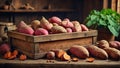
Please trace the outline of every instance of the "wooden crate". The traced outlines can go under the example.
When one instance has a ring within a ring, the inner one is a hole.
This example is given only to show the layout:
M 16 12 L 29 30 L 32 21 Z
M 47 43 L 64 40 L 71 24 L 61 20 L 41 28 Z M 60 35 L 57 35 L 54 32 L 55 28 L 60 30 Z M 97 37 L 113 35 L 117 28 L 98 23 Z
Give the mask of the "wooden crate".
M 73 45 L 85 45 L 94 44 L 96 42 L 97 34 L 97 30 L 89 30 L 91 31 L 78 32 L 68 33 L 54 34 L 43 36 L 45 35 L 38 36 L 34 36 L 21 33 L 14 31 L 8 31 L 8 36 L 10 40 L 11 45 L 17 49 L 21 52 L 22 52 L 28 56 L 29 57 L 35 59 L 42 58 L 46 53 L 47 52 L 50 50 L 55 49 L 64 49 L 64 50 L 68 49 Z

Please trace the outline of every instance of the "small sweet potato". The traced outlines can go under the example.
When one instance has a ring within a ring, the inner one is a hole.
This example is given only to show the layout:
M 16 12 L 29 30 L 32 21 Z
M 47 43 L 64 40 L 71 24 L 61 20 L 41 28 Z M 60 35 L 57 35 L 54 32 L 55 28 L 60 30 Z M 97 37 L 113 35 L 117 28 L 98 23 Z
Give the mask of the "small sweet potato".
M 51 32 L 54 34 L 55 33 L 66 33 L 67 32 L 65 28 L 61 26 L 54 26 L 51 28 Z
M 51 51 L 47 52 L 46 56 L 48 60 L 49 59 L 55 59 L 55 52 Z
M 88 50 L 90 54 L 91 55 L 97 58 L 102 59 L 103 59 L 103 60 L 108 58 L 108 54 L 106 53 L 107 52 L 102 49 L 94 45 L 88 45 L 90 46 L 86 46 L 86 47 Z
M 120 51 L 117 49 L 109 47 L 110 48 L 104 48 L 104 50 L 108 53 L 109 57 L 115 60 L 119 60 L 120 58 Z
M 49 22 L 54 23 L 56 23 L 60 25 L 62 20 L 58 17 L 56 16 L 52 16 L 54 17 L 49 18 Z
M 72 22 L 74 26 L 75 27 L 72 27 L 73 32 L 82 32 L 82 29 L 79 22 L 77 21 L 72 21 Z
M 47 30 L 43 28 L 39 28 L 35 30 L 35 35 L 48 35 L 49 34 Z
M 87 28 L 88 27 L 83 24 L 80 24 L 82 29 L 82 31 L 89 31 L 89 29 Z
M 70 51 L 71 53 L 79 58 L 83 58 L 82 59 L 89 57 L 89 53 L 87 49 L 85 47 L 77 45 L 73 45 L 75 46 L 70 47 Z
M 38 20 L 33 20 L 31 23 L 31 27 L 35 30 L 38 28 L 40 28 L 40 21 Z
M 108 48 L 109 46 L 109 44 L 107 40 L 101 40 L 97 42 L 97 46 L 103 49 L 104 48 Z

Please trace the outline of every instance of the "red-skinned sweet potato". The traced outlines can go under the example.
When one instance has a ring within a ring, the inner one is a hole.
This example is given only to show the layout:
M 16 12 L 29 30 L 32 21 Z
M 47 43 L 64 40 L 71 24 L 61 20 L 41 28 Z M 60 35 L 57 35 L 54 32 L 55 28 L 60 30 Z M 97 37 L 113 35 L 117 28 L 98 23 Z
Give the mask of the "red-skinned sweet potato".
M 87 28 L 88 27 L 83 24 L 80 24 L 82 29 L 82 31 L 89 31 L 89 29 Z
M 70 28 L 66 28 L 66 29 L 68 33 L 72 33 L 72 29 Z
M 109 44 L 107 40 L 101 40 L 97 42 L 97 46 L 103 49 L 104 48 L 108 48 L 109 46 Z
M 108 53 L 109 57 L 115 60 L 119 60 L 120 58 L 120 51 L 117 49 L 109 47 L 110 48 L 104 48 L 104 50 Z
M 5 43 L 1 45 L 0 46 L 0 54 L 4 54 L 9 51 L 11 50 L 10 47 L 10 45 Z
M 48 35 L 49 34 L 47 30 L 43 28 L 39 28 L 35 30 L 35 35 Z
M 62 20 L 58 17 L 56 16 L 52 16 L 54 17 L 49 18 L 49 22 L 54 23 L 56 23 L 60 25 Z
M 118 41 L 110 41 L 109 43 L 110 47 L 112 47 L 120 50 L 120 42 Z
M 90 54 L 91 55 L 94 57 L 101 59 L 103 59 L 103 60 L 108 58 L 108 54 L 106 53 L 107 52 L 102 49 L 94 45 L 88 45 L 90 46 L 86 46 L 86 47 Z
M 89 53 L 87 49 L 85 47 L 77 45 L 73 45 L 75 46 L 70 47 L 70 49 L 69 49 L 71 53 L 79 58 L 83 58 L 82 59 L 89 57 Z

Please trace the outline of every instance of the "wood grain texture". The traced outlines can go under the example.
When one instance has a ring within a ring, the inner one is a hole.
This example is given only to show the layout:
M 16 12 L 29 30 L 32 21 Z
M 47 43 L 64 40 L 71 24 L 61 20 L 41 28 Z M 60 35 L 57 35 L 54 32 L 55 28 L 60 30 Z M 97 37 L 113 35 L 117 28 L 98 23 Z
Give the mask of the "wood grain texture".
M 34 59 L 42 58 L 46 53 L 47 52 L 54 49 L 61 49 L 66 50 L 70 48 L 71 46 L 76 45 L 87 45 L 94 44 L 96 42 L 97 32 L 96 30 L 89 30 L 91 31 L 79 32 L 68 33 L 54 34 L 49 35 L 43 36 L 45 35 L 41 36 L 34 36 L 21 33 L 14 31 L 8 31 L 8 36 L 10 40 L 11 45 L 17 49 L 21 52 L 22 52 L 28 56 Z
M 0 59 L 0 68 L 19 68 L 17 67 L 22 68 L 120 68 L 120 63 L 119 65 L 120 61 L 116 61 L 106 60 L 95 60 L 95 61 L 91 63 L 87 62 L 84 60 L 80 60 L 77 62 L 72 62 L 68 63 L 67 61 L 60 61 L 54 60 L 54 63 L 47 63 L 47 60 L 44 59 L 34 60 L 29 59 L 24 61 L 14 60 L 10 60 Z

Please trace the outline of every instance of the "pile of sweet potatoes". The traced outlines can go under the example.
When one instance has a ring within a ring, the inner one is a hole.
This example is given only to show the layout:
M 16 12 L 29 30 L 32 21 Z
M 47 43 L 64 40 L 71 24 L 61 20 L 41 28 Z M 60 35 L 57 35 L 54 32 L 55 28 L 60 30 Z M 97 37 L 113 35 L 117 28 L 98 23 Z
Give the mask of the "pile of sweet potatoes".
M 120 60 L 120 52 L 119 48 L 114 47 L 113 49 L 114 44 L 113 46 L 113 41 L 107 42 L 109 41 L 103 40 L 101 40 L 97 42 L 95 43 L 97 44 L 93 45 L 82 46 L 80 45 L 74 45 L 70 47 L 67 51 L 61 50 L 57 49 L 59 50 L 53 50 L 49 52 L 48 52 L 46 56 L 47 56 L 47 59 L 55 59 L 56 58 L 62 60 L 68 60 L 66 61 L 71 60 L 75 60 L 73 61 L 80 59 L 85 59 L 89 62 L 93 62 L 95 59 L 95 58 L 104 60 L 109 59 L 116 60 Z M 116 42 L 115 40 L 114 42 Z M 117 42 L 118 44 L 118 41 Z
M 56 16 L 50 17 L 52 18 L 46 19 L 46 18 L 42 16 L 43 17 L 39 20 L 33 20 L 30 25 L 28 25 L 23 21 L 21 21 L 21 22 L 17 24 L 17 31 L 23 33 L 31 35 L 46 35 L 60 33 L 69 33 L 76 32 L 89 31 L 89 30 L 84 24 L 80 24 L 80 22 L 76 21 L 71 21 L 67 18 L 66 18 L 62 20 L 58 17 Z

